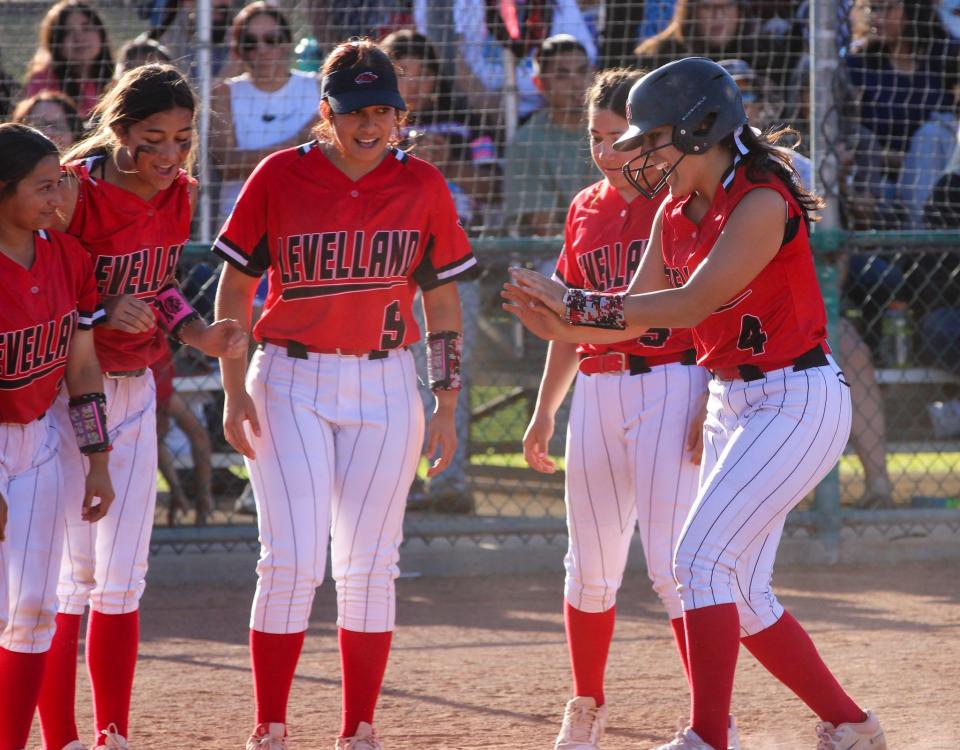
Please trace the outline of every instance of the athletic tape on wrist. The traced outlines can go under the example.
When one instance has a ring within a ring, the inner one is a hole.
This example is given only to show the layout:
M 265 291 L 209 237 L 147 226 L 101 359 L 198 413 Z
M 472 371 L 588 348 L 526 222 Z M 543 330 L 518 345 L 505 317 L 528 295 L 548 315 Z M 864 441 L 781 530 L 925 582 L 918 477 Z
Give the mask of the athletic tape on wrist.
M 460 390 L 462 381 L 461 376 L 463 334 L 459 331 L 447 331 L 427 332 L 427 361 L 428 379 L 431 390 Z
M 193 309 L 178 286 L 172 284 L 164 288 L 157 294 L 155 306 L 160 327 L 169 335 L 179 341 L 179 333 L 185 325 L 200 318 L 199 314 Z
M 106 410 L 106 398 L 103 392 L 85 394 L 81 396 L 70 399 L 68 409 L 71 423 L 81 452 L 87 454 L 109 451 L 111 448 L 107 429 Z
M 624 307 L 624 294 L 607 294 L 591 292 L 580 289 L 569 289 L 564 294 L 563 301 L 565 308 L 565 320 L 574 325 L 620 330 L 624 330 L 626 326 Z

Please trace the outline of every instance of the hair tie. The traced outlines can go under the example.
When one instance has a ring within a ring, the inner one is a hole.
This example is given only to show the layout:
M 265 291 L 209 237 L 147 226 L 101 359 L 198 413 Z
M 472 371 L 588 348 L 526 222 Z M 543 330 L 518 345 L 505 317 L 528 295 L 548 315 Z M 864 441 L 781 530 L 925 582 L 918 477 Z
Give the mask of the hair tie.
M 741 138 L 743 131 L 743 125 L 739 125 L 734 131 L 733 136 L 735 143 L 740 154 L 744 156 L 749 153 L 749 149 L 743 142 Z

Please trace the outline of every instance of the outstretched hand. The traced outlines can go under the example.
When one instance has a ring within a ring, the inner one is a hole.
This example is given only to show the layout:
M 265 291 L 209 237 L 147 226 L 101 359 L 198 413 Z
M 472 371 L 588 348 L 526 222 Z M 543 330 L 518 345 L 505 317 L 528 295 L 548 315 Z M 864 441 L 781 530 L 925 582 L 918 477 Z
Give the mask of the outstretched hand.
M 516 316 L 525 327 L 538 337 L 545 340 L 563 340 L 565 335 L 569 334 L 569 326 L 555 313 L 538 299 L 526 293 L 525 289 L 509 282 L 504 284 L 501 296 L 505 301 L 502 305 L 503 309 Z
M 564 296 L 567 290 L 563 285 L 535 271 L 516 266 L 510 268 L 509 271 L 515 285 L 530 297 L 539 302 L 561 318 L 565 313 Z

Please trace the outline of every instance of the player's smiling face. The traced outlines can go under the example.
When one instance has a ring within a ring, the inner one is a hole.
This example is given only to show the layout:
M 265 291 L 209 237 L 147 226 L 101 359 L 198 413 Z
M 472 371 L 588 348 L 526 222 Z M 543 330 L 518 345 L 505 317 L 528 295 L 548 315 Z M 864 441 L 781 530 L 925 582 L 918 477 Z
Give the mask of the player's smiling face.
M 607 109 L 590 108 L 588 123 L 591 145 L 591 153 L 594 163 L 611 185 L 624 195 L 624 191 L 635 196 L 636 192 L 628 182 L 622 172 L 623 165 L 640 153 L 640 148 L 629 151 L 615 151 L 612 144 L 629 128 L 626 119 Z
M 12 195 L 0 201 L 0 220 L 5 224 L 10 224 L 24 231 L 33 231 L 50 227 L 57 220 L 57 211 L 63 207 L 63 198 L 61 190 L 61 172 L 58 158 L 54 154 L 42 158 L 30 173 L 18 182 L 15 190 Z
M 376 105 L 362 108 L 353 112 L 341 114 L 332 114 L 332 126 L 336 142 L 335 146 L 344 159 L 357 166 L 375 166 L 383 156 L 391 138 L 395 133 L 397 125 L 397 113 L 392 106 Z
M 156 191 L 168 188 L 173 182 L 189 157 L 193 141 L 193 112 L 180 106 L 154 114 L 129 126 L 119 137 L 128 155 L 119 159 L 119 166 L 126 171 L 135 171 L 138 178 Z

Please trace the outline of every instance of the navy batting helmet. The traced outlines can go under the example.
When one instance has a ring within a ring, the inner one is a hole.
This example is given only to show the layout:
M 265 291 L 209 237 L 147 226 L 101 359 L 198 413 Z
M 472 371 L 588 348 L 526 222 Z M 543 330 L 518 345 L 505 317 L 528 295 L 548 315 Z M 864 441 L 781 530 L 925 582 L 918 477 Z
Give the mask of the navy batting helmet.
M 651 72 L 635 83 L 629 94 L 626 111 L 629 128 L 613 145 L 616 150 L 632 150 L 640 146 L 646 133 L 661 126 L 672 126 L 671 143 L 645 151 L 623 166 L 623 172 L 627 179 L 641 193 L 650 199 L 662 189 L 669 174 L 673 172 L 686 155 L 703 153 L 747 122 L 739 88 L 729 73 L 715 62 L 706 58 L 690 57 L 669 63 Z M 683 154 L 661 177 L 657 183 L 651 184 L 645 175 L 652 153 L 669 145 Z

